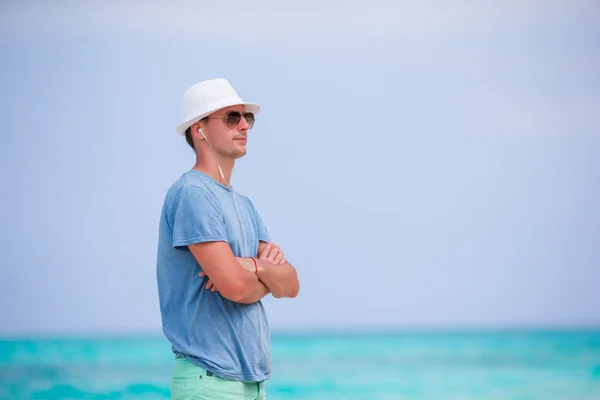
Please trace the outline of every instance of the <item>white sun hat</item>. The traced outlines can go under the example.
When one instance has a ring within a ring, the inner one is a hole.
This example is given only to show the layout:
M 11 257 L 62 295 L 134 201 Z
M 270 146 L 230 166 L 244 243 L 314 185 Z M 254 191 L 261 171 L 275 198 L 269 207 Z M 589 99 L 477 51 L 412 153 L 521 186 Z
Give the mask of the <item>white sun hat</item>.
M 218 78 L 200 82 L 192 86 L 185 91 L 182 98 L 182 122 L 177 126 L 176 130 L 180 135 L 184 135 L 186 130 L 196 122 L 216 111 L 223 108 L 235 105 L 244 105 L 247 112 L 258 114 L 260 110 L 260 106 L 256 103 L 244 102 L 228 81 L 222 78 Z

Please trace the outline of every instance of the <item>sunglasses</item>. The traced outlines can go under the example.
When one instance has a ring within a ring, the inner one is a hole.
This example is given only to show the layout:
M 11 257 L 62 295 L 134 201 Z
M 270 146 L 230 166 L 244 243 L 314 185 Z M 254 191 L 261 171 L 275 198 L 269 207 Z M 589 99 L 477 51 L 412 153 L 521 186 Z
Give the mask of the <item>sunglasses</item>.
M 247 112 L 242 114 L 236 111 L 232 111 L 227 114 L 227 116 L 218 118 L 216 117 L 206 117 L 206 119 L 218 119 L 225 120 L 227 126 L 231 129 L 236 127 L 241 122 L 242 115 L 248 124 L 250 130 L 253 126 L 255 121 L 255 117 L 253 113 Z

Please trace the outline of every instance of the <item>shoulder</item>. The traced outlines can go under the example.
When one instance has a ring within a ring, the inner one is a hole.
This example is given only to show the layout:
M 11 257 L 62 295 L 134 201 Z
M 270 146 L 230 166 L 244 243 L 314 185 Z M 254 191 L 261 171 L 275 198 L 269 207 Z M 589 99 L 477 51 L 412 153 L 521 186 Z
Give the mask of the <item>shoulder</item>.
M 199 205 L 205 203 L 211 204 L 217 206 L 219 202 L 217 197 L 206 183 L 198 177 L 186 172 L 175 182 L 169 188 L 165 197 L 165 205 L 168 209 L 181 203 L 188 203 L 192 204 L 197 202 Z

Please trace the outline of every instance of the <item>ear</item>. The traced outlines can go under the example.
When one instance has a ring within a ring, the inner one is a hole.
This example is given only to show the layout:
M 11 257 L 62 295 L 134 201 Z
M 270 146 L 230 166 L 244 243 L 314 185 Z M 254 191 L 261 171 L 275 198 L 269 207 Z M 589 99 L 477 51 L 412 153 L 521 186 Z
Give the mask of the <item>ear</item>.
M 198 121 L 191 126 L 191 132 L 194 137 L 200 140 L 205 140 L 205 137 L 200 133 L 200 129 L 202 129 L 204 124 L 203 121 Z

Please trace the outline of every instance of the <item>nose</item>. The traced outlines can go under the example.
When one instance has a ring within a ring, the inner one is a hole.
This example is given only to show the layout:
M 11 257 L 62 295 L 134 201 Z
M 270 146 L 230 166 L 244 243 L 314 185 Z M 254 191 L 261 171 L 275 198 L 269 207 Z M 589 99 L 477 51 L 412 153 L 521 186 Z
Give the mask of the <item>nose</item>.
M 242 117 L 239 124 L 238 125 L 238 129 L 241 131 L 246 131 L 249 129 L 249 125 L 247 121 L 246 122 L 246 118 L 242 116 Z

